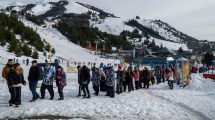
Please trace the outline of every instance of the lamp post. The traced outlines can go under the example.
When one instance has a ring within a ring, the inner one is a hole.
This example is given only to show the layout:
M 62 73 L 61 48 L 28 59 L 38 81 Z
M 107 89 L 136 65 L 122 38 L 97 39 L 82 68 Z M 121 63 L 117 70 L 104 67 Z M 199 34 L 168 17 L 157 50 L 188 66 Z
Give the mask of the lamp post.
M 96 45 L 96 52 L 97 52 L 99 40 L 97 40 L 95 41 Z

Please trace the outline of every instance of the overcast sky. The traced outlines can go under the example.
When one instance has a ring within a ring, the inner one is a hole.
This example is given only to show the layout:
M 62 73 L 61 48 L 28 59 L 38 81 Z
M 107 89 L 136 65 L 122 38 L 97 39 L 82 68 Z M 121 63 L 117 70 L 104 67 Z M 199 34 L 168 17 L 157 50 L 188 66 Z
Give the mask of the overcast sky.
M 183 32 L 187 34 L 195 37 L 199 39 L 204 39 L 211 40 L 215 41 L 215 0 L 73 0 L 76 1 L 81 1 L 85 3 L 91 4 L 95 6 L 99 7 L 105 10 L 106 11 L 113 13 L 120 17 L 127 18 L 131 18 L 136 16 L 137 15 L 141 17 L 141 18 L 150 19 L 159 19 L 170 24 L 170 25 Z

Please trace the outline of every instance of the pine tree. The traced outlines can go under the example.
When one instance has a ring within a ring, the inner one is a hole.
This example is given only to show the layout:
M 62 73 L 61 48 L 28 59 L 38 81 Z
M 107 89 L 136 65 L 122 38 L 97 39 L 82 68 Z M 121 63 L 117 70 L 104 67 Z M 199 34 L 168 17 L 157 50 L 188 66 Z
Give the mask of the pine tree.
M 0 41 L 1 43 L 5 41 L 5 33 L 4 26 L 0 25 Z
M 215 59 L 214 55 L 210 53 L 206 53 L 204 56 L 204 60 L 203 58 L 202 62 L 208 65 L 212 65 L 212 60 L 214 60 Z
M 56 53 L 54 47 L 51 52 L 51 53 L 55 54 Z
M 43 54 L 46 58 L 47 56 L 47 54 L 44 50 Z
M 9 42 L 8 51 L 11 52 L 15 52 L 16 49 L 17 51 L 17 46 L 18 42 L 15 37 L 14 33 L 10 32 L 9 35 Z
M 138 16 L 136 16 L 136 19 L 140 19 L 140 17 Z
M 145 31 L 144 34 L 144 38 L 145 36 L 147 40 L 150 38 L 148 34 L 149 33 Z
M 160 48 L 162 49 L 163 48 L 163 44 L 161 42 Z
M 32 58 L 37 59 L 39 58 L 39 54 L 38 53 L 35 49 L 32 55 Z
M 149 40 L 145 39 L 147 40 L 144 40 L 144 45 L 148 45 L 149 44 Z
M 22 46 L 20 42 L 16 42 L 18 43 L 16 48 L 15 51 L 16 56 L 19 57 L 22 55 L 22 48 L 21 50 Z
M 31 56 L 32 52 L 31 48 L 26 44 L 25 43 L 22 47 L 23 54 L 26 56 Z
M 51 46 L 48 44 L 46 45 L 45 46 L 45 50 L 49 52 L 50 52 L 50 50 Z

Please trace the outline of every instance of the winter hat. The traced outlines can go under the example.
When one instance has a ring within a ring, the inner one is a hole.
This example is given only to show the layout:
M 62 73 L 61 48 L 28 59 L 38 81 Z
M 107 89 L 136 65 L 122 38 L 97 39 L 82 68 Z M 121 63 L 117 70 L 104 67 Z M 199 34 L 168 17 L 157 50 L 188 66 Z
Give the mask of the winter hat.
M 34 60 L 30 63 L 38 63 L 36 62 L 38 61 Z
M 8 59 L 8 62 L 14 61 L 12 59 Z
M 62 70 L 62 67 L 60 66 L 55 67 L 58 68 L 56 69 L 61 68 Z
M 15 68 L 21 64 L 17 63 L 16 63 L 13 65 Z
M 107 70 L 111 70 L 111 67 L 107 67 Z
M 103 68 L 100 68 L 101 71 L 103 71 Z
M 120 70 L 123 68 L 119 65 L 118 68 Z

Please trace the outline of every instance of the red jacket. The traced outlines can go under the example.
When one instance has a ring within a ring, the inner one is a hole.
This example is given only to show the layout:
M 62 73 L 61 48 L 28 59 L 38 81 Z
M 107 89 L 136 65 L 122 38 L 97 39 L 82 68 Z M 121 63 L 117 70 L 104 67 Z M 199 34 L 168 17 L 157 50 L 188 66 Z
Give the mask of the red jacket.
M 165 69 L 162 69 L 162 75 L 165 75 L 166 73 Z
M 139 81 L 139 79 L 140 75 L 138 71 L 133 73 L 134 79 L 135 81 Z

